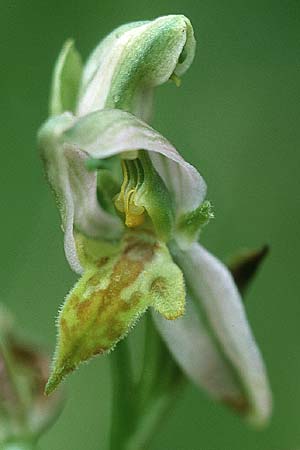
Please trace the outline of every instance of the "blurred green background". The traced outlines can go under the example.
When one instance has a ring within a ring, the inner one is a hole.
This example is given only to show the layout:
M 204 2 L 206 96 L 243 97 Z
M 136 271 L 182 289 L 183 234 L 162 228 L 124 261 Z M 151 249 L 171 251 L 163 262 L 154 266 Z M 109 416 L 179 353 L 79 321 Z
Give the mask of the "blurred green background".
M 267 429 L 257 433 L 223 407 L 214 403 L 192 385 L 181 396 L 162 429 L 154 437 L 151 450 L 293 450 L 300 447 L 300 335 L 299 262 L 300 188 L 299 184 L 300 98 L 299 86 L 300 1 L 146 0 L 109 1 L 103 0 L 0 0 L 1 98 L 1 271 L 1 298 L 16 314 L 20 324 L 52 351 L 55 340 L 54 321 L 58 307 L 75 279 L 64 259 L 62 236 L 54 200 L 44 180 L 35 142 L 36 130 L 46 116 L 50 80 L 53 63 L 65 39 L 73 36 L 84 58 L 103 36 L 120 24 L 129 21 L 152 18 L 169 13 L 183 13 L 192 20 L 198 42 L 197 55 L 179 90 L 171 83 L 157 89 L 154 125 L 175 144 L 189 161 L 198 167 L 209 186 L 209 198 L 215 206 L 216 218 L 203 233 L 202 242 L 219 257 L 225 257 L 238 248 L 270 244 L 271 252 L 247 298 L 247 313 L 266 361 L 274 393 L 275 407 L 272 423 Z M 67 380 L 68 400 L 60 419 L 41 441 L 40 450 L 106 450 L 110 410 L 110 379 L 108 357 L 101 357 L 84 366 Z

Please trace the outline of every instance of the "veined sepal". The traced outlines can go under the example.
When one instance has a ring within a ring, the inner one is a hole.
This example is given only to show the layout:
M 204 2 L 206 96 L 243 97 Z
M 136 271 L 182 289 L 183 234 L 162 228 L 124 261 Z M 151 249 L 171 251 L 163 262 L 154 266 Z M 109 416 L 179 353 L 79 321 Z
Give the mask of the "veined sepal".
M 77 367 L 80 363 L 89 359 L 93 356 L 111 351 L 121 338 L 122 339 L 135 324 L 138 319 L 150 305 L 166 319 L 173 320 L 184 313 L 185 293 L 183 276 L 179 268 L 173 261 L 165 244 L 156 240 L 152 234 L 146 233 L 128 232 L 124 237 L 119 250 L 111 248 L 105 256 L 101 247 L 101 256 L 98 257 L 97 241 L 81 237 L 81 260 L 85 266 L 84 274 L 66 298 L 58 317 L 58 341 L 51 375 L 46 388 L 48 394 L 52 392 L 66 375 Z
M 189 20 L 183 15 L 168 15 L 149 21 L 135 22 L 124 25 L 116 29 L 104 39 L 100 43 L 92 53 L 85 66 L 83 74 L 77 111 L 78 115 L 82 116 L 99 109 L 108 108 L 116 108 L 130 111 L 147 122 L 151 114 L 153 89 L 175 76 L 177 78 L 183 74 L 189 67 L 193 60 L 195 52 L 195 40 L 192 26 Z

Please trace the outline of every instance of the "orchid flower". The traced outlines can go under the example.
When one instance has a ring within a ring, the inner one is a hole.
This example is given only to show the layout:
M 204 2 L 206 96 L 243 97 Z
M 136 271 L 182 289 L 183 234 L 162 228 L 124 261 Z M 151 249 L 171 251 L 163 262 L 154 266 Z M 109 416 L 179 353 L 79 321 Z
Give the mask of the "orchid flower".
M 62 397 L 58 391 L 52 398 L 46 398 L 43 394 L 44 385 L 48 375 L 48 355 L 40 351 L 37 346 L 27 342 L 12 314 L 0 303 L 0 446 L 2 450 L 22 449 L 33 450 L 37 441 L 56 419 L 62 408 Z
M 150 21 L 131 23 L 117 28 L 98 45 L 84 66 L 71 40 L 66 43 L 58 59 L 54 72 L 50 105 L 50 117 L 39 131 L 38 141 L 48 180 L 55 195 L 61 214 L 66 256 L 71 268 L 82 276 L 66 298 L 58 317 L 58 340 L 52 373 L 46 389 L 49 394 L 68 373 L 93 356 L 111 351 L 127 334 L 144 312 L 151 306 L 155 324 L 174 358 L 187 376 L 217 399 L 233 406 L 254 423 L 261 424 L 269 418 L 271 407 L 271 397 L 264 364 L 248 324 L 240 295 L 228 268 L 198 243 L 200 231 L 213 215 L 210 204 L 206 199 L 206 184 L 197 170 L 184 159 L 171 143 L 149 125 L 154 88 L 170 80 L 177 84 L 194 59 L 195 39 L 190 21 L 182 15 L 170 15 Z

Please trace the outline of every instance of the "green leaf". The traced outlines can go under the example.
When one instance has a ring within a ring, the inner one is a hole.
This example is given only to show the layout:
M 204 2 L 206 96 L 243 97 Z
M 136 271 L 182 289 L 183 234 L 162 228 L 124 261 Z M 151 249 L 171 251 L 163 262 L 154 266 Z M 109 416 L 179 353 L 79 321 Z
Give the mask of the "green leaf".
M 76 107 L 78 93 L 82 70 L 82 64 L 80 55 L 75 48 L 73 40 L 68 40 L 64 45 L 59 55 L 55 65 L 52 81 L 49 110 L 49 115 L 56 115 L 61 114 L 66 111 L 74 112 Z
M 119 253 L 95 259 L 95 252 L 92 257 L 86 256 L 86 269 L 82 277 L 67 297 L 58 318 L 58 340 L 52 373 L 48 382 L 46 389 L 47 394 L 51 393 L 68 373 L 74 370 L 80 363 L 89 359 L 94 355 L 106 353 L 114 348 L 118 341 L 124 337 L 148 307 L 152 306 L 167 319 L 175 319 L 184 313 L 185 293 L 182 273 L 178 267 L 173 261 L 166 246 L 147 234 L 128 233 L 124 239 Z M 93 253 L 89 247 L 88 255 Z

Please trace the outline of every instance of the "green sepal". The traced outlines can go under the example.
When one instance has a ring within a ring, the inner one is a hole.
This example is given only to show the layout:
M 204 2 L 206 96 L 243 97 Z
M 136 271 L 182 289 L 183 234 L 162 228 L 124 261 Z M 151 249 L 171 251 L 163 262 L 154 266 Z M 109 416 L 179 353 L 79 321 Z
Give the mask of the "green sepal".
M 80 363 L 89 359 L 93 356 L 109 352 L 128 332 L 148 307 L 152 306 L 167 319 L 175 319 L 184 313 L 185 293 L 183 277 L 181 271 L 173 261 L 165 244 L 158 242 L 152 235 L 133 232 L 127 234 L 124 238 L 119 253 L 103 256 L 103 249 L 100 245 L 101 256 L 96 259 L 97 249 L 97 241 L 93 249 L 92 240 L 88 240 L 89 250 L 83 241 L 82 248 L 85 253 L 85 272 L 67 297 L 58 317 L 58 342 L 52 372 L 46 387 L 46 393 L 50 394 L 68 373 L 74 370 Z
M 191 63 L 194 57 L 195 49 L 195 41 L 192 27 L 188 19 L 181 15 L 170 15 L 154 20 L 148 24 L 149 29 L 141 33 L 140 37 L 135 40 L 128 48 L 126 55 L 126 59 L 120 61 L 120 64 L 112 80 L 109 93 L 106 104 L 106 108 L 113 108 L 126 109 L 130 111 L 134 110 L 134 104 L 136 93 L 142 87 L 145 92 L 145 87 L 156 86 L 168 80 L 174 74 L 176 78 L 179 74 L 184 73 L 186 69 Z
M 177 224 L 176 230 L 178 239 L 186 241 L 192 242 L 197 240 L 200 232 L 203 227 L 208 224 L 210 220 L 214 217 L 213 207 L 209 201 L 205 201 L 195 210 L 185 214 L 180 217 Z
M 56 62 L 53 74 L 50 98 L 49 111 L 49 115 L 57 115 L 67 111 L 75 112 L 79 88 L 82 72 L 82 64 L 80 55 L 75 48 L 73 40 L 67 40 L 64 45 L 60 53 Z
M 117 28 L 104 39 L 100 43 L 92 53 L 85 66 L 83 74 L 77 111 L 80 116 L 99 109 L 108 108 L 117 108 L 132 112 L 138 117 L 148 121 L 151 116 L 153 92 L 154 88 L 168 81 L 173 74 L 178 77 L 184 74 L 191 64 L 195 53 L 195 40 L 192 26 L 189 20 L 182 15 L 168 15 L 154 20 L 130 23 Z

